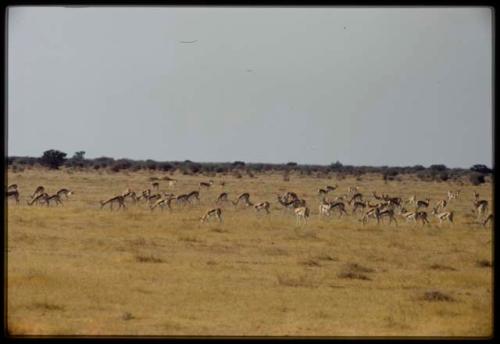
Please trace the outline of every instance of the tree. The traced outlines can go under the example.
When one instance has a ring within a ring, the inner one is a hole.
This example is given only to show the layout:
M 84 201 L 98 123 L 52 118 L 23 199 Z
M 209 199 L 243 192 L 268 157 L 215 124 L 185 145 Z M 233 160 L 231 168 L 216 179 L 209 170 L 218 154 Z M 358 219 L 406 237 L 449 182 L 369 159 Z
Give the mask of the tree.
M 85 156 L 84 158 L 85 152 L 86 151 L 77 151 L 79 152 L 75 152 L 71 159 L 69 159 L 66 161 L 66 165 L 72 167 L 83 167 L 85 162 Z
M 75 152 L 72 158 L 75 161 L 81 162 L 81 161 L 85 160 L 85 158 L 84 156 L 86 152 L 84 151 L 77 151 L 79 152 Z
M 43 155 L 41 158 L 41 164 L 50 168 L 51 169 L 59 169 L 60 166 L 65 162 L 67 154 L 63 152 L 56 150 L 48 150 L 43 153 Z
M 470 169 L 472 171 L 485 174 L 489 174 L 493 172 L 491 169 L 484 165 L 480 164 L 475 164 L 477 165 L 473 165 Z

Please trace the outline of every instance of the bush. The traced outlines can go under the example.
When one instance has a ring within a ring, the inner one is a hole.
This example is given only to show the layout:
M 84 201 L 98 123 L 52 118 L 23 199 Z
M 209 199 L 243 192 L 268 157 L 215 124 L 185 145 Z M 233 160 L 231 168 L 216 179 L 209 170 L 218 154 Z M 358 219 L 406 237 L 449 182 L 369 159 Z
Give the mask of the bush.
M 152 170 L 156 170 L 157 168 L 158 167 L 156 162 L 152 160 L 148 159 L 149 160 L 146 160 L 145 164 L 147 169 Z
M 42 157 L 41 158 L 41 164 L 51 169 L 59 169 L 60 166 L 63 165 L 66 159 L 66 153 L 56 150 L 49 150 L 44 152 Z
M 92 164 L 94 167 L 94 169 L 105 168 L 111 166 L 114 162 L 114 158 L 104 157 L 99 157 L 101 158 L 97 158 L 92 161 Z M 100 166 L 97 168 L 94 166 Z
M 469 176 L 469 178 L 471 183 L 476 186 L 481 184 L 486 182 L 485 181 L 484 175 L 483 175 L 479 173 L 474 173 Z
M 446 171 L 447 169 L 448 168 L 444 165 L 440 164 L 435 164 L 437 165 L 432 165 L 429 167 L 431 170 L 438 171 Z
M 126 170 L 132 167 L 133 164 L 132 161 L 125 159 L 122 159 L 115 161 L 112 166 L 111 169 L 113 172 L 118 172 L 121 170 Z
M 449 174 L 446 172 L 442 172 L 438 174 L 438 178 L 437 179 L 441 181 L 446 181 L 450 179 Z

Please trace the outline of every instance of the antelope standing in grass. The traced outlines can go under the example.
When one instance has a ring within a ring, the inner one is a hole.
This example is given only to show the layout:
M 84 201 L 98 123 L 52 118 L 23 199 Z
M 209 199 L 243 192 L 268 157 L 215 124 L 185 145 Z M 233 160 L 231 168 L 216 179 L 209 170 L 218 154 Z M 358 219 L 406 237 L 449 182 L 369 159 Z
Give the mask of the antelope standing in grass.
M 133 201 L 134 205 L 137 202 L 138 198 L 135 192 L 134 191 L 130 191 L 121 195 L 125 198 L 125 200 L 129 198 Z
M 340 217 L 342 217 L 342 215 L 348 215 L 346 210 L 345 208 L 345 204 L 342 202 L 331 202 L 330 205 L 330 210 L 338 210 L 339 212 Z
M 407 203 L 411 205 L 416 205 L 416 195 L 411 195 L 413 196 L 410 196 L 406 202 Z
M 265 201 L 254 205 L 254 207 L 256 210 L 258 212 L 262 210 L 265 210 L 268 215 L 270 213 L 269 209 L 270 207 L 270 203 L 267 201 Z
M 37 195 L 42 194 L 46 191 L 45 190 L 44 186 L 38 186 L 34 192 L 31 196 L 32 199 L 34 199 Z
M 211 180 L 207 183 L 208 182 L 201 182 L 199 183 L 199 187 L 200 189 L 205 188 L 207 189 L 211 187 L 210 186 L 214 183 L 213 180 Z
M 416 221 L 416 212 L 412 211 L 408 211 L 404 208 L 402 208 L 400 212 L 400 216 L 402 216 L 407 222 L 412 221 Z
M 9 191 L 6 191 L 6 195 L 7 199 L 12 198 L 14 198 L 16 200 L 16 204 L 19 204 L 19 193 L 17 189 Z
M 152 189 L 158 191 L 159 189 L 159 182 L 154 182 L 150 185 L 152 185 Z
M 223 202 L 227 202 L 229 201 L 228 197 L 228 193 L 226 192 L 222 192 L 218 197 L 215 203 L 218 204 L 222 203 Z
M 249 193 L 245 193 L 247 192 L 243 193 L 238 196 L 236 201 L 232 201 L 232 202 L 234 206 L 238 206 L 240 203 L 241 201 L 246 207 L 251 206 L 253 206 L 253 203 L 249 201 L 250 196 Z
M 32 205 L 35 203 L 42 204 L 40 203 L 45 202 L 48 206 L 47 198 L 49 197 L 47 193 L 43 192 L 38 194 L 29 201 L 26 203 L 31 206 Z
M 178 205 L 183 204 L 181 205 L 185 205 L 189 202 L 188 198 L 188 195 L 186 194 L 182 194 L 175 197 L 176 203 Z
M 51 201 L 53 201 L 57 204 L 55 205 L 61 205 L 63 204 L 61 199 L 59 195 L 57 194 L 53 194 L 55 195 L 47 196 L 46 198 L 46 202 L 47 206 L 49 206 Z
M 328 192 L 329 191 L 321 188 L 319 189 L 318 190 L 318 196 L 322 197 L 326 197 L 325 196 Z
M 301 221 L 304 221 L 304 223 L 307 223 L 307 219 L 309 218 L 310 212 L 308 207 L 297 207 L 299 208 L 295 208 L 294 212 L 296 217 L 297 224 L 300 224 Z
M 320 217 L 324 215 L 325 216 L 330 216 L 331 214 L 330 209 L 331 211 L 331 204 L 323 199 L 319 206 L 319 215 Z
M 368 220 L 368 219 L 372 218 L 377 220 L 377 223 L 379 223 L 379 219 L 378 214 L 379 211 L 377 207 L 373 207 L 366 212 L 360 220 L 364 225 Z
M 147 201 L 151 195 L 151 191 L 148 187 L 148 189 L 143 190 L 140 196 L 137 197 L 137 201 L 141 200 L 145 200 Z M 130 189 L 126 189 L 122 194 L 122 196 L 130 192 Z
M 194 200 L 200 201 L 199 195 L 199 191 L 193 191 L 189 193 L 188 192 L 187 197 L 189 202 L 192 203 L 193 203 Z
M 475 200 L 473 202 L 475 210 L 477 213 L 477 217 L 479 218 L 484 215 L 487 211 L 488 207 L 488 201 L 486 200 Z
M 162 199 L 162 195 L 159 193 L 155 193 L 157 194 L 152 194 L 145 197 L 145 200 L 146 198 L 148 204 L 150 205 L 159 200 Z
M 364 210 L 367 206 L 367 202 L 355 201 L 353 205 L 352 214 L 355 214 L 358 209 Z
M 349 194 L 353 194 L 358 192 L 359 190 L 360 189 L 356 186 L 351 186 L 353 187 L 348 187 L 347 192 Z
M 102 210 L 104 206 L 108 204 L 110 204 L 110 210 L 113 210 L 113 204 L 118 204 L 118 209 L 122 208 L 125 209 L 127 208 L 125 204 L 125 199 L 123 195 L 119 195 L 108 199 L 104 201 L 100 201 L 101 207 Z
M 426 208 L 428 207 L 430 203 L 430 199 L 425 199 L 427 200 L 418 200 L 416 203 L 416 205 L 417 209 L 422 208 Z
M 220 208 L 214 208 L 206 211 L 204 215 L 200 218 L 200 222 L 204 223 L 204 222 L 209 220 L 210 218 L 214 218 L 218 219 L 219 223 L 223 221 L 222 216 L 222 209 Z
M 430 224 L 430 222 L 428 220 L 428 216 L 427 212 L 423 211 L 416 211 L 415 218 L 416 221 L 420 220 L 422 223 L 422 225 L 426 224 Z
M 69 190 L 70 189 L 63 188 L 58 191 L 57 190 L 56 196 L 57 194 L 60 198 L 63 194 L 67 200 L 68 198 L 69 200 L 69 196 L 74 194 L 74 192 Z
M 451 201 L 453 199 L 458 199 L 459 193 L 460 195 L 460 190 L 453 192 L 449 190 L 448 190 L 447 194 L 448 198 L 448 201 Z
M 493 215 L 491 212 L 482 223 L 483 227 L 485 227 L 489 221 L 490 222 L 492 223 L 493 221 Z
M 335 186 L 330 186 L 328 185 L 324 188 L 329 192 L 331 192 L 338 188 L 338 187 L 337 183 Z
M 361 193 L 355 193 L 348 202 L 349 206 L 350 205 L 355 201 L 363 202 L 362 201 L 362 199 L 363 197 Z
M 444 210 L 444 207 L 445 209 L 448 203 L 446 199 L 443 199 L 443 200 L 436 202 L 435 206 L 434 207 L 434 208 L 439 209 L 440 209 L 440 208 Z
M 390 208 L 382 211 L 378 211 L 378 213 L 377 215 L 379 219 L 382 219 L 386 217 L 389 218 L 389 224 L 390 224 L 394 221 L 397 227 L 398 223 L 395 217 L 395 214 L 394 209 Z
M 163 212 L 164 209 L 166 205 L 170 210 L 171 208 L 171 203 L 172 199 L 175 199 L 172 197 L 168 197 L 170 198 L 164 198 L 157 200 L 154 204 L 150 206 L 151 211 L 153 211 L 156 207 L 160 207 Z
M 434 207 L 432 213 L 439 220 L 439 224 L 441 224 L 445 221 L 447 221 L 451 223 L 453 223 L 453 219 L 454 213 L 453 211 L 449 211 L 443 212 L 440 213 L 438 207 Z
M 383 196 L 378 196 L 374 190 L 372 193 L 374 198 L 377 200 L 385 200 Z
M 475 201 L 479 201 L 480 196 L 478 192 L 474 191 L 473 193 L 474 199 Z

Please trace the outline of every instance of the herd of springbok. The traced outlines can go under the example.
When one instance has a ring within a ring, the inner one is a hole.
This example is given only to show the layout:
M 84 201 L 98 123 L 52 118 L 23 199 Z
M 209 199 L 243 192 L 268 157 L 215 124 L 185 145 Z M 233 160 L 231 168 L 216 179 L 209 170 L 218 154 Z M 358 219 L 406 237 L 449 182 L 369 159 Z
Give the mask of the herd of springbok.
M 415 194 L 407 199 L 385 194 L 379 195 L 373 190 L 370 199 L 365 198 L 356 186 L 348 187 L 347 193 L 329 200 L 328 195 L 338 189 L 338 185 L 318 189 L 317 193 L 319 200 L 319 217 L 329 217 L 336 211 L 340 217 L 349 215 L 348 209 L 353 216 L 361 212 L 359 220 L 364 224 L 371 219 L 375 220 L 379 223 L 387 218 L 390 224 L 398 225 L 396 217 L 400 217 L 407 221 L 420 222 L 424 225 L 430 223 L 427 209 L 432 209 L 431 213 L 441 225 L 444 222 L 454 223 L 454 211 L 448 210 L 448 205 L 460 197 L 460 191 L 449 191 L 445 197 L 433 203 L 429 198 L 418 200 Z M 181 207 L 200 202 L 200 190 L 211 188 L 214 183 L 211 179 L 209 182 L 199 182 L 199 190 L 176 195 L 168 192 L 159 192 L 159 182 L 152 183 L 150 188 L 144 190 L 138 194 L 128 188 L 120 194 L 100 202 L 101 209 L 108 205 L 113 209 L 113 205 L 117 205 L 119 209 L 127 209 L 126 201 L 130 200 L 134 204 L 144 201 L 152 212 L 156 208 L 163 210 L 167 208 L 171 210 L 173 204 Z M 213 217 L 222 223 L 222 205 L 226 203 L 231 204 L 235 207 L 252 207 L 258 212 L 265 211 L 266 215 L 270 213 L 271 203 L 267 201 L 256 203 L 250 202 L 250 194 L 246 192 L 239 194 L 234 201 L 230 200 L 227 192 L 221 192 L 214 202 L 217 207 L 208 209 L 199 220 L 204 223 Z M 299 197 L 296 193 L 290 191 L 283 194 L 277 194 L 277 202 L 283 209 L 292 211 L 296 217 L 297 224 L 302 222 L 306 223 L 310 215 L 310 210 L 305 199 Z M 63 196 L 67 199 L 75 193 L 64 187 L 52 195 L 48 194 L 43 186 L 38 186 L 28 199 L 27 204 L 31 206 L 35 204 L 48 206 L 52 203 L 63 205 Z M 494 219 L 491 211 L 487 216 L 489 205 L 488 200 L 482 199 L 478 193 L 474 192 L 472 201 L 473 211 L 477 214 L 477 219 L 484 227 Z M 6 195 L 8 199 L 13 198 L 18 204 L 20 197 L 17 184 L 12 184 L 7 187 Z M 221 181 L 220 185 L 224 187 L 225 183 Z M 170 180 L 169 187 L 174 184 Z

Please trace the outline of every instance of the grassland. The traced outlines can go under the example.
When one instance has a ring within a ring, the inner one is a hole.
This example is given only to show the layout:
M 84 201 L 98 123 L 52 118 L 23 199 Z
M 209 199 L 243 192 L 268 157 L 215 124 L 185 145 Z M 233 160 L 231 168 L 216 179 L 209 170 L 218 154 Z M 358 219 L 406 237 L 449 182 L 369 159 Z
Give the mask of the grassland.
M 120 193 L 127 187 L 139 191 L 149 186 L 151 177 L 162 178 L 165 174 L 158 172 L 111 173 L 101 172 L 40 171 L 35 169 L 17 173 L 8 172 L 8 182 L 19 184 L 21 204 L 9 201 L 7 222 L 7 320 L 10 334 L 30 335 L 289 336 L 490 336 L 493 328 L 492 275 L 492 228 L 483 228 L 476 223 L 471 204 L 473 191 L 478 191 L 482 198 L 492 200 L 491 183 L 478 186 L 423 182 L 406 177 L 400 182 L 384 183 L 380 176 L 363 176 L 362 180 L 349 179 L 335 180 L 292 175 L 288 183 L 279 175 L 259 175 L 237 179 L 231 176 L 216 176 L 211 190 L 201 191 L 201 204 L 170 211 L 150 211 L 144 204 L 132 205 L 125 211 L 99 210 L 99 200 Z M 348 186 L 358 185 L 365 196 L 374 191 L 407 197 L 414 193 L 421 199 L 428 197 L 435 201 L 445 197 L 447 190 L 462 189 L 461 197 L 448 206 L 456 212 L 454 225 L 438 226 L 436 218 L 426 227 L 399 221 L 399 226 L 370 223 L 363 225 L 354 217 L 322 219 L 318 217 L 317 188 L 338 183 L 339 187 L 333 194 L 345 193 Z M 271 215 L 258 214 L 252 209 L 225 208 L 224 223 L 200 224 L 199 219 L 223 190 L 219 183 L 223 178 L 231 200 L 238 193 L 249 191 L 254 202 L 268 200 L 272 203 Z M 275 194 L 291 190 L 309 201 L 312 214 L 307 225 L 296 226 L 294 217 L 278 207 Z M 76 193 L 60 207 L 28 206 L 25 199 L 39 185 L 44 185 L 51 193 L 62 187 L 73 189 Z M 177 193 L 195 190 L 206 177 L 174 175 L 179 181 L 172 192 Z M 167 191 L 167 183 L 160 180 L 160 189 Z

